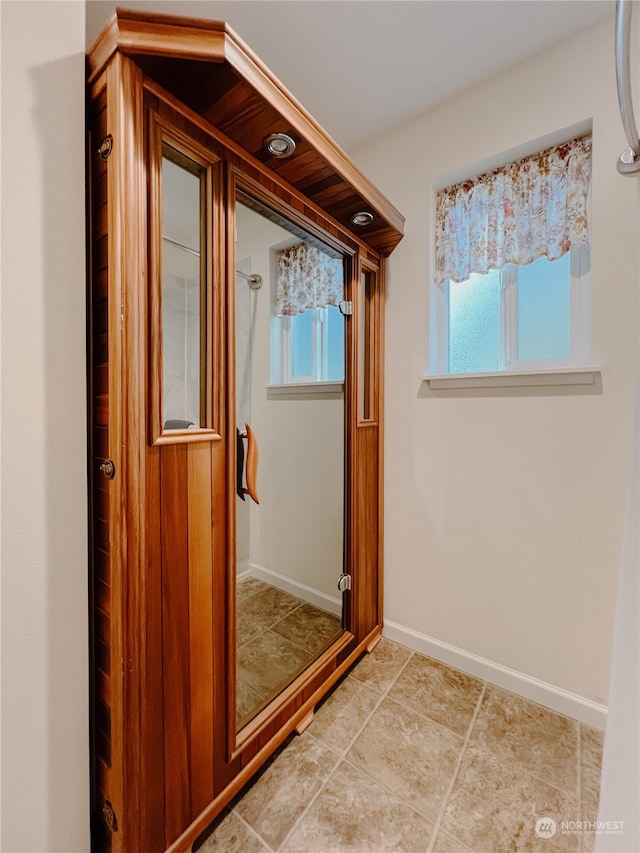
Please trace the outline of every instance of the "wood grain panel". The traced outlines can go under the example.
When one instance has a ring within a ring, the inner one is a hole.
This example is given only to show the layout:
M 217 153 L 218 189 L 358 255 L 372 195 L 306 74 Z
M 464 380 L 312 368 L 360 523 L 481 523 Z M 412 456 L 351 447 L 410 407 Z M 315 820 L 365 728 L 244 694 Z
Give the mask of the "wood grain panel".
M 264 192 L 302 214 L 304 220 L 303 227 L 321 230 L 324 235 L 334 238 L 347 252 L 357 247 L 370 259 L 378 259 L 378 254 L 357 235 L 346 230 L 325 211 L 320 208 L 309 198 L 255 158 L 185 105 L 181 103 L 170 93 L 152 81 L 146 80 L 148 105 L 163 119 L 171 123 L 205 147 L 209 144 L 219 157 L 223 157 L 248 180 L 252 181 Z
M 162 567 L 161 458 L 160 448 L 148 447 L 146 451 L 146 585 L 145 630 L 146 662 L 143 690 L 148 699 L 144 722 L 141 749 L 145 756 L 145 770 L 148 782 L 143 814 L 138 817 L 146 823 L 146 842 L 150 851 L 163 850 L 165 841 L 164 826 L 165 798 L 164 710 L 163 695 L 164 672 L 163 651 L 163 609 L 162 605 L 163 589 Z
M 191 817 L 202 811 L 213 797 L 213 635 L 214 616 L 213 611 L 212 498 L 212 447 L 210 443 L 187 446 L 188 512 L 188 563 L 190 694 L 190 757 L 191 779 Z
M 93 295 L 96 301 L 100 301 L 108 298 L 108 271 L 106 268 L 94 273 L 92 276 L 92 287 Z
M 352 598 L 353 610 L 353 631 L 357 638 L 361 639 L 374 629 L 378 623 L 379 565 L 380 554 L 378 544 L 378 483 L 379 479 L 378 460 L 378 429 L 376 425 L 360 426 L 357 431 L 357 458 L 364 461 L 357 465 L 355 478 L 356 512 L 355 525 L 357 532 L 357 554 L 354 569 Z
M 94 206 L 96 219 L 99 220 L 101 215 L 101 210 L 107 206 L 107 176 L 106 161 L 100 160 L 104 167 L 97 172 L 92 185 L 92 193 L 94 196 Z M 90 156 L 95 157 L 95 152 L 92 152 Z
M 92 315 L 91 322 L 93 335 L 102 335 L 108 331 L 108 300 L 104 297 L 103 299 L 94 301 L 92 307 Z M 106 386 L 106 382 L 103 384 Z
M 190 689 L 189 570 L 189 546 L 185 510 L 188 505 L 188 447 L 184 445 L 168 445 L 161 448 L 160 478 L 161 500 L 162 584 L 163 686 L 165 778 L 165 841 L 167 845 L 180 834 L 190 820 L 191 792 L 190 756 L 191 752 Z
M 108 348 L 110 457 L 115 462 L 116 476 L 111 482 L 110 520 L 117 535 L 112 537 L 111 556 L 112 621 L 111 625 L 112 769 L 110 791 L 103 792 L 112 804 L 118 819 L 118 831 L 112 833 L 113 853 L 127 853 L 131 849 L 144 849 L 145 754 L 143 747 L 142 724 L 146 711 L 146 699 L 140 687 L 146 664 L 146 652 L 141 641 L 144 631 L 145 576 L 144 571 L 144 540 L 141 521 L 145 511 L 144 462 L 140 455 L 139 435 L 144 416 L 144 363 L 140 351 L 141 331 L 144 327 L 144 313 L 138 287 L 144 279 L 144 206 L 141 125 L 141 72 L 125 57 L 117 55 L 107 69 L 107 129 L 115 141 L 107 163 L 109 306 Z
M 91 660 L 90 703 L 91 708 L 90 729 L 92 744 L 92 795 L 93 823 L 95 828 L 104 796 L 104 784 L 109 781 L 112 757 L 111 740 L 111 623 L 109 489 L 98 471 L 98 455 L 108 451 L 108 380 L 105 375 L 92 369 L 89 373 L 89 411 L 90 507 L 90 531 L 91 553 L 89 585 L 90 601 L 90 656 Z M 107 248 L 105 212 L 107 208 L 106 163 L 91 155 L 97 138 L 103 138 L 106 119 L 106 96 L 89 107 L 88 169 L 90 175 L 88 203 L 89 237 L 89 278 L 87 295 L 90 361 L 93 368 L 99 358 L 105 364 L 108 360 Z M 101 839 L 102 849 L 108 850 L 110 845 L 98 822 L 97 834 Z
M 324 174 L 328 168 L 339 177 L 343 193 L 327 198 L 327 210 L 346 227 L 351 228 L 350 215 L 357 210 L 369 209 L 376 213 L 376 226 L 367 228 L 366 240 L 384 254 L 388 254 L 402 238 L 404 219 L 380 192 L 366 179 L 326 133 L 230 28 L 219 22 L 199 22 L 177 19 L 169 21 L 161 16 L 152 17 L 120 10 L 118 16 L 89 57 L 92 74 L 96 74 L 109 55 L 121 44 L 168 90 L 253 155 L 260 151 L 265 136 L 275 128 L 306 142 L 315 153 L 314 166 L 306 173 Z M 219 86 L 214 82 L 219 73 L 222 78 Z M 207 85 L 197 84 L 196 80 L 207 80 Z M 278 170 L 284 167 L 268 161 Z
M 101 395 L 108 395 L 108 385 L 109 377 L 108 360 L 100 364 L 94 363 L 91 377 L 94 397 Z M 108 442 L 103 455 L 108 457 Z M 105 431 L 108 437 L 108 425 L 105 424 Z M 96 451 L 96 455 L 100 455 L 100 451 Z
M 92 248 L 92 269 L 94 274 L 106 269 L 108 265 L 109 257 L 109 241 L 107 235 L 97 239 Z

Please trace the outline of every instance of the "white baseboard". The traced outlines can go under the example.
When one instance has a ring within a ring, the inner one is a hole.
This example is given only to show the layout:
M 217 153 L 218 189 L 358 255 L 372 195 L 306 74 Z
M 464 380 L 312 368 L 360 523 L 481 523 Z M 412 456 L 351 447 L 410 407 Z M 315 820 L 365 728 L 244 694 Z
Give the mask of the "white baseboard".
M 340 598 L 332 597 L 315 589 L 253 562 L 248 562 L 248 573 L 243 573 L 243 577 L 247 576 L 256 578 L 296 597 L 321 609 L 338 616 L 342 616 L 342 602 Z
M 605 705 L 582 697 L 454 646 L 422 634 L 386 619 L 383 628 L 383 636 L 418 652 L 478 678 L 503 688 L 552 710 L 590 726 L 601 730 L 605 729 L 608 709 Z
M 239 581 L 243 580 L 250 576 L 250 571 L 249 556 L 244 557 L 237 561 L 236 568 L 236 580 Z

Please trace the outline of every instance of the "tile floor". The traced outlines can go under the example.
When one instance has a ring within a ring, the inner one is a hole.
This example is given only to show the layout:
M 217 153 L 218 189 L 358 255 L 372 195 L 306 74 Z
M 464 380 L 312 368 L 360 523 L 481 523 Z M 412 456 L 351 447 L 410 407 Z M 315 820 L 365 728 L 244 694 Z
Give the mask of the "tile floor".
M 255 578 L 248 578 L 237 585 L 237 723 L 238 729 L 248 721 L 318 656 L 341 632 L 341 619 Z
M 520 851 L 586 853 L 594 849 L 594 835 L 562 829 L 562 822 L 596 820 L 603 733 L 383 639 L 372 654 L 361 659 L 318 709 L 313 723 L 301 736 L 293 736 L 215 822 L 213 832 L 195 848 L 201 853 L 402 853 L 516 853 Z M 539 818 L 553 818 L 557 829 L 553 837 L 540 837 L 535 830 Z

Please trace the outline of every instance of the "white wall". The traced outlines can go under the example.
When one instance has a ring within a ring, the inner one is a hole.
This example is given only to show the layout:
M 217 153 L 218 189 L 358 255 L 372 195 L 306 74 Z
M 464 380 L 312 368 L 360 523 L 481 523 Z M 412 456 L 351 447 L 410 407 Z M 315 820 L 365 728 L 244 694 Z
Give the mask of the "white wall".
M 2 850 L 8 853 L 83 853 L 89 849 L 88 688 L 87 663 L 87 557 L 85 352 L 84 176 L 84 4 L 76 2 L 3 2 L 1 6 L 2 118 L 2 668 Z
M 613 613 L 630 452 L 638 341 L 638 210 L 634 182 L 619 179 L 614 164 L 624 144 L 616 98 L 612 25 L 609 20 L 468 91 L 351 153 L 359 166 L 407 217 L 406 236 L 389 261 L 387 316 L 385 492 L 385 619 L 395 637 L 507 677 L 520 672 L 523 686 L 553 685 L 566 698 L 582 697 L 597 717 L 599 703 L 607 702 Z M 602 383 L 595 388 L 499 389 L 433 392 L 419 379 L 428 369 L 428 281 L 433 272 L 431 192 L 444 176 L 463 176 L 491 157 L 590 118 L 593 122 L 592 240 L 593 362 L 602 367 Z

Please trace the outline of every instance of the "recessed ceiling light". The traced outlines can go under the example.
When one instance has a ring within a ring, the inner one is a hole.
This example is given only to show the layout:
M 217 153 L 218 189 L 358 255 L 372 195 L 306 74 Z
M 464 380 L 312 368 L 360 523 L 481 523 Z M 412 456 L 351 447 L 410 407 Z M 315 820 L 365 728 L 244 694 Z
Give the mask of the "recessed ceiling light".
M 360 211 L 351 216 L 351 220 L 352 224 L 359 226 L 364 226 L 370 224 L 374 218 L 373 214 L 367 211 Z
M 285 158 L 293 154 L 296 147 L 295 141 L 288 135 L 284 133 L 273 133 L 266 137 L 264 141 L 264 145 L 267 151 L 274 157 Z

